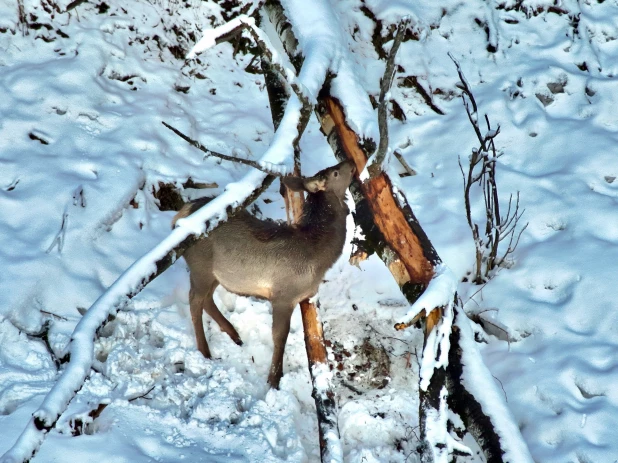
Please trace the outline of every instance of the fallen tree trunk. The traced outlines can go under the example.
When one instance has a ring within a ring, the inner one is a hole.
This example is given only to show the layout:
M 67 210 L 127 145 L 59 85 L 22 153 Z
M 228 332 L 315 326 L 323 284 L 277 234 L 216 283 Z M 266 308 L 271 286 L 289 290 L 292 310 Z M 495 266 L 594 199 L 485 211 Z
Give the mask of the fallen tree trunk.
M 499 433 L 501 438 L 486 445 L 481 441 L 483 435 L 494 433 L 497 422 L 488 411 L 483 411 L 477 396 L 470 394 L 454 372 L 458 369 L 449 370 L 449 360 L 454 360 L 451 355 L 451 331 L 456 303 L 456 283 L 454 277 L 444 270 L 439 257 L 402 193 L 396 189 L 386 172 L 374 164 L 370 172 L 371 176 L 363 182 L 360 178 L 351 187 L 357 210 L 355 219 L 371 242 L 373 248 L 389 268 L 404 295 L 413 306 L 406 316 L 396 325 L 396 329 L 403 329 L 425 317 L 425 338 L 419 390 L 420 398 L 419 418 L 421 430 L 422 450 L 421 458 L 425 462 L 447 462 L 452 451 L 461 450 L 447 432 L 447 403 L 471 402 L 474 413 L 464 413 L 469 428 L 488 458 L 499 458 L 491 461 L 530 461 L 527 448 L 518 455 L 523 459 L 502 459 L 505 454 L 503 447 L 511 439 L 518 443 L 523 442 L 518 432 L 511 436 L 506 432 Z M 340 78 L 343 85 L 349 84 L 339 66 L 338 75 L 331 80 L 331 88 L 325 87 L 318 96 L 317 112 L 322 128 L 338 159 L 352 159 L 356 164 L 358 172 L 362 172 L 376 146 L 375 140 L 361 138 L 350 126 L 343 108 L 344 102 L 331 92 L 332 85 Z M 265 7 L 271 21 L 281 36 L 281 41 L 293 64 L 302 63 L 302 45 L 294 36 L 294 27 L 302 27 L 303 21 L 288 18 L 292 11 L 285 11 L 278 3 L 268 2 Z M 365 98 L 363 88 L 342 92 L 347 97 L 352 94 L 359 99 Z M 309 30 L 302 30 L 300 36 L 306 41 Z M 477 360 L 483 371 L 487 372 L 481 360 Z M 460 318 L 460 323 L 465 324 L 469 320 Z M 488 388 L 496 389 L 494 384 L 487 384 Z M 454 387 L 455 382 L 462 387 Z

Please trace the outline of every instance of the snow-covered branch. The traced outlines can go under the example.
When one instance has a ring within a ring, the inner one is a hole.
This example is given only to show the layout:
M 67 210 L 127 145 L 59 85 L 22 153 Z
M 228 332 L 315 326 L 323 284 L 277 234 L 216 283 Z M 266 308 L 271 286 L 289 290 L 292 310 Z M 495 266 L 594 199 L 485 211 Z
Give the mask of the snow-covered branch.
M 487 461 L 497 461 L 513 463 L 531 463 L 533 460 L 516 422 L 505 401 L 503 391 L 498 388 L 496 381 L 483 362 L 475 340 L 469 319 L 460 307 L 455 307 L 453 338 L 458 347 L 451 352 L 449 387 L 458 393 L 450 394 L 456 398 L 452 402 L 454 410 L 464 421 L 469 431 L 483 449 Z M 485 420 L 484 426 L 479 426 L 481 419 Z M 471 424 L 472 419 L 477 421 Z
M 130 299 L 140 292 L 143 287 L 166 269 L 179 258 L 184 250 L 200 237 L 208 233 L 231 214 L 245 207 L 258 197 L 273 179 L 264 173 L 252 171 L 241 180 L 228 186 L 225 192 L 189 217 L 179 222 L 179 226 L 162 242 L 138 260 L 123 273 L 88 310 L 75 328 L 67 350 L 70 357 L 69 363 L 32 417 L 25 429 L 16 442 L 0 459 L 1 463 L 12 463 L 28 461 L 37 451 L 48 432 L 52 429 L 75 395 L 81 388 L 91 369 L 94 359 L 94 341 L 98 330 L 106 324 L 110 315 L 114 315 L 129 303 Z
M 254 19 L 246 15 L 240 15 L 229 22 L 216 28 L 204 31 L 202 38 L 196 44 L 187 56 L 188 60 L 194 58 L 200 53 L 216 45 L 245 30 L 250 34 L 260 49 L 263 56 L 268 62 L 270 66 L 276 70 L 283 79 L 290 87 L 299 99 L 306 106 L 311 100 L 309 94 L 295 74 L 294 70 L 290 69 L 282 59 L 268 37 L 255 23 Z

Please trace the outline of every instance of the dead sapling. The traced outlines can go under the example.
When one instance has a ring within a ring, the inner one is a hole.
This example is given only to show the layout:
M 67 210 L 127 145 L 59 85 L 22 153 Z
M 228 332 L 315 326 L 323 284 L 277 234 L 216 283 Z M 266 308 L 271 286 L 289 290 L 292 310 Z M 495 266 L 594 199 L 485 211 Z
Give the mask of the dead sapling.
M 497 160 L 504 154 L 496 149 L 495 140 L 500 132 L 500 127 L 492 128 L 488 116 L 484 115 L 487 130 L 483 133 L 478 118 L 478 107 L 470 87 L 457 60 L 449 54 L 456 66 L 460 81 L 456 86 L 462 91 L 461 96 L 469 120 L 476 134 L 480 146 L 472 149 L 466 173 L 459 158 L 459 163 L 464 185 L 464 201 L 467 221 L 472 233 L 475 244 L 475 262 L 472 280 L 474 284 L 482 284 L 491 278 L 493 271 L 507 263 L 507 257 L 514 252 L 527 225 L 519 228 L 519 222 L 525 210 L 520 210 L 520 197 L 519 192 L 509 197 L 506 214 L 501 214 L 496 173 Z M 472 217 L 471 193 L 475 185 L 482 190 L 485 209 L 485 222 L 484 231 Z M 507 242 L 506 249 L 500 247 L 501 242 Z

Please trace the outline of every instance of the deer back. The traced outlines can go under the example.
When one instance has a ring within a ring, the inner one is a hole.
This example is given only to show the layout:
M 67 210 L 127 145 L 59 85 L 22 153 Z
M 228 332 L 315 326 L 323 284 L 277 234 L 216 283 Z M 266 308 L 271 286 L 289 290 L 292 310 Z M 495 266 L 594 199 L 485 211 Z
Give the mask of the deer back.
M 272 299 L 278 297 L 293 299 L 295 303 L 314 294 L 325 273 L 334 263 L 342 252 L 346 234 L 345 223 L 348 209 L 345 203 L 345 193 L 355 169 L 352 163 L 346 161 L 322 171 L 310 178 L 286 177 L 282 180 L 289 189 L 308 192 L 301 220 L 294 225 L 268 220 L 260 220 L 244 211 L 237 214 L 212 231 L 210 235 L 187 250 L 184 255 L 190 268 L 192 281 L 206 280 L 212 274 L 219 283 L 234 293 Z M 185 205 L 172 222 L 192 213 L 204 204 L 206 199 Z

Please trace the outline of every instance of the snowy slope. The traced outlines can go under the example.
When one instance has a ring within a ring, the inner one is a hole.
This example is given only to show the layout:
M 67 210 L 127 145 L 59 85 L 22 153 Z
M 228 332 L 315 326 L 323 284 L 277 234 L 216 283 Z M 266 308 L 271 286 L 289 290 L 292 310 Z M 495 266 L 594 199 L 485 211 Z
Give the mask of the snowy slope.
M 472 268 L 474 247 L 465 219 L 458 155 L 465 160 L 476 141 L 456 91 L 457 73 L 446 52 L 458 58 L 483 112 L 502 128 L 496 142 L 504 153 L 497 170 L 502 198 L 519 191 L 528 227 L 508 269 L 502 269 L 483 289 L 463 283 L 459 289 L 467 311 L 492 321 L 501 340 L 491 335 L 480 350 L 503 391 L 536 462 L 614 462 L 618 447 L 612 431 L 618 427 L 617 371 L 611 358 L 618 345 L 613 297 L 618 249 L 618 177 L 616 97 L 618 93 L 618 5 L 615 1 L 513 2 L 409 2 L 349 0 L 335 3 L 366 90 L 376 96 L 383 69 L 374 46 L 373 16 L 385 27 L 403 14 L 411 15 L 416 40 L 403 42 L 397 61 L 401 67 L 392 96 L 406 115 L 406 121 L 391 121 L 391 142 L 419 174 L 399 180 L 417 216 L 445 263 L 461 278 Z M 25 26 L 13 1 L 0 3 L 0 286 L 0 454 L 9 448 L 57 376 L 54 360 L 37 334 L 47 321 L 51 348 L 60 353 L 81 315 L 126 267 L 168 235 L 172 211 L 160 211 L 153 193 L 161 183 L 216 182 L 218 186 L 201 192 L 214 196 L 249 170 L 206 158 L 160 125 L 166 120 L 216 151 L 257 159 L 266 149 L 274 134 L 262 76 L 244 71 L 252 59 L 224 43 L 200 55 L 200 64 L 187 65 L 180 58 L 200 36 L 200 30 L 225 21 L 227 13 L 213 2 L 153 2 L 134 0 L 115 5 L 84 3 L 63 14 L 69 2 L 24 0 Z M 293 317 L 281 391 L 267 391 L 266 378 L 272 348 L 269 305 L 217 290 L 217 301 L 246 343 L 239 348 L 207 321 L 207 334 L 215 359 L 206 361 L 196 352 L 188 311 L 188 275 L 181 261 L 150 285 L 105 331 L 97 345 L 97 368 L 34 461 L 63 461 L 68 453 L 86 461 L 316 461 L 319 457 L 316 423 L 299 313 Z M 321 288 L 319 298 L 338 382 L 340 421 L 347 461 L 411 462 L 416 458 L 418 332 L 394 333 L 393 320 L 406 311 L 405 301 L 380 261 L 373 256 L 358 268 L 348 265 L 349 245 Z M 310 173 L 335 162 L 314 120 L 303 137 L 303 171 Z M 284 218 L 283 204 L 274 184 L 256 204 L 266 217 Z M 72 437 L 70 419 L 82 418 L 101 403 L 110 403 L 83 436 Z M 414 76 L 444 115 L 435 112 L 417 90 L 407 85 L 405 76 Z M 479 219 L 484 215 L 479 201 L 474 212 Z

